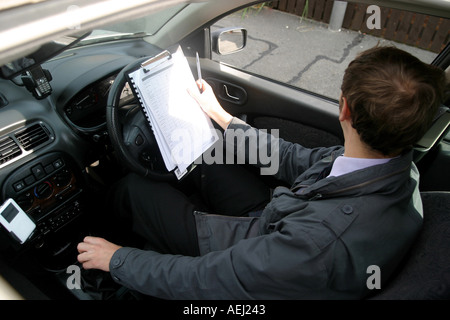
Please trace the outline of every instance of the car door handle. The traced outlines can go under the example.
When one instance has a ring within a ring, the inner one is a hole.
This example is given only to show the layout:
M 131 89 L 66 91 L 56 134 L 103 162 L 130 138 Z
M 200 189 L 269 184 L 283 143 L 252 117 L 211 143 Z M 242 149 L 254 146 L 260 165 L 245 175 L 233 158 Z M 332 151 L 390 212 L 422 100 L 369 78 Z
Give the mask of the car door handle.
M 225 94 L 228 98 L 238 101 L 240 100 L 240 98 L 232 95 L 231 93 L 230 95 L 227 85 L 224 84 L 223 87 Z
M 245 89 L 241 87 L 225 81 L 220 80 L 216 78 L 208 78 L 204 80 L 206 80 L 213 88 L 216 94 L 217 98 L 234 104 L 241 105 L 245 104 L 247 100 L 247 93 Z

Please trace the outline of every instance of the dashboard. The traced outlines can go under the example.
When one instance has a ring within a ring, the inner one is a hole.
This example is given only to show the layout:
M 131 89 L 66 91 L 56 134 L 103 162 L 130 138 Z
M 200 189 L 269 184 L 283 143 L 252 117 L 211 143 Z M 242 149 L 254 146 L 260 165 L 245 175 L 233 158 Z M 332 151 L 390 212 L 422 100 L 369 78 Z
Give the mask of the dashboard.
M 106 122 L 105 115 L 105 106 L 107 101 L 109 90 L 115 79 L 115 76 L 113 75 L 88 86 L 88 87 L 84 89 L 73 98 L 64 107 L 64 114 L 69 121 L 79 127 L 88 128 L 96 127 L 100 126 Z
M 54 235 L 81 215 L 90 214 L 89 210 L 91 198 L 87 191 L 89 183 L 86 179 L 86 167 L 104 155 L 108 147 L 106 141 L 100 141 L 95 137 L 107 135 L 106 118 L 106 109 L 108 94 L 116 76 L 123 67 L 141 57 L 155 55 L 160 49 L 137 38 L 107 43 L 95 44 L 71 49 L 60 54 L 42 65 L 43 69 L 48 70 L 52 76 L 52 94 L 45 99 L 37 100 L 17 81 L 0 80 L 0 183 L 2 202 L 9 198 L 13 198 L 38 226 L 28 243 L 41 246 L 48 236 Z M 122 92 L 121 100 L 127 101 L 133 98 L 131 89 L 126 85 Z M 3 228 L 0 232 L 0 238 L 5 239 L 14 245 L 14 241 Z
M 94 128 L 102 128 L 106 123 L 106 118 L 105 107 L 107 103 L 108 95 L 111 87 L 116 77 L 116 73 L 98 81 L 90 85 L 75 95 L 64 107 L 64 114 L 69 123 L 79 128 L 84 128 L 88 130 Z M 127 82 L 119 99 L 126 101 L 131 100 L 133 96 L 132 90 Z

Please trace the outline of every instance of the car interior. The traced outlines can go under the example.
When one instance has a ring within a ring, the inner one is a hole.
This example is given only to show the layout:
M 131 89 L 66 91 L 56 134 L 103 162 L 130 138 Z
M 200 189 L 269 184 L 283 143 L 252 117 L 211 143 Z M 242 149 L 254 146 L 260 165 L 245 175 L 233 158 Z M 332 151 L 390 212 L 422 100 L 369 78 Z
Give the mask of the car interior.
M 196 197 L 189 175 L 180 181 L 164 169 L 160 153 L 139 104 L 121 70 L 159 53 L 175 43 L 181 46 L 195 75 L 196 71 L 195 54 L 199 53 L 203 78 L 210 83 L 223 107 L 230 113 L 257 128 L 279 129 L 281 138 L 312 148 L 340 145 L 344 142 L 338 118 L 338 101 L 315 94 L 214 60 L 211 55 L 219 52 L 221 35 L 211 31 L 213 24 L 226 15 L 262 1 L 239 1 L 239 4 L 198 4 L 180 5 L 152 37 L 136 34 L 99 41 L 89 33 L 77 34 L 69 45 L 57 43 L 41 47 L 36 53 L 2 66 L 0 83 L 0 184 L 2 201 L 12 198 L 37 225 L 32 237 L 22 244 L 2 226 L 0 233 L 0 277 L 25 299 L 139 300 L 149 298 L 115 284 L 106 273 L 80 269 L 82 284 L 70 286 L 74 273 L 67 267 L 80 265 L 76 260 L 76 246 L 86 235 L 100 235 L 107 233 L 111 218 L 105 207 L 110 187 L 131 171 L 173 184 L 189 196 Z M 387 288 L 371 295 L 370 299 L 441 299 L 450 297 L 449 264 L 450 232 L 450 125 L 450 97 L 448 93 L 429 131 L 415 147 L 415 161 L 421 173 L 421 188 L 425 211 L 424 230 L 396 275 Z M 433 63 L 450 73 L 450 46 L 446 45 Z M 246 31 L 240 28 L 238 34 L 245 50 Z M 275 187 L 280 182 L 267 178 L 267 183 Z M 124 230 L 124 240 L 129 239 L 131 230 Z M 142 240 L 137 236 L 131 239 L 140 245 Z M 197 15 L 203 18 L 192 21 Z

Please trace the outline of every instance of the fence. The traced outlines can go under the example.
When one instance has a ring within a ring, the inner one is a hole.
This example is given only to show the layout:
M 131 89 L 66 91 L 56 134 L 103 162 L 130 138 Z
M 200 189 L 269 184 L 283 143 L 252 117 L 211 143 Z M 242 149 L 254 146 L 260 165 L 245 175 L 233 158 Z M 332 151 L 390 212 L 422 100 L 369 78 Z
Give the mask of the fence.
M 342 26 L 343 28 L 357 31 L 390 40 L 414 46 L 434 52 L 440 52 L 445 46 L 449 40 L 450 36 L 450 20 L 416 13 L 402 11 L 395 9 L 381 8 L 380 23 L 380 29 L 369 29 L 366 23 L 371 14 L 366 13 L 368 4 L 358 4 L 349 2 L 347 8 Z M 279 0 L 272 2 L 272 7 L 278 10 L 306 17 L 313 20 L 323 22 L 328 24 L 330 20 L 334 0 Z

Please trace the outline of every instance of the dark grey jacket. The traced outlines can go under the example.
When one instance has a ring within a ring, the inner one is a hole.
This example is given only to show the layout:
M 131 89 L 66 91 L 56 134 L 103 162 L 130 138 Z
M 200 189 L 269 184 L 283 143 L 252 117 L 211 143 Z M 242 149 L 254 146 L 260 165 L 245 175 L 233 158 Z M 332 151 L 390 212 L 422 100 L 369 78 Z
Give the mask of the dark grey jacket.
M 292 184 L 292 188 L 278 187 L 274 192 L 272 201 L 268 204 L 260 218 L 239 218 L 196 214 L 197 228 L 202 256 L 194 257 L 167 255 L 130 248 L 121 248 L 114 255 L 110 264 L 111 274 L 116 281 L 149 295 L 171 299 L 347 299 L 362 298 L 369 292 L 367 281 L 372 275 L 371 265 L 379 267 L 382 286 L 406 252 L 420 229 L 422 222 L 422 208 L 418 187 L 418 172 L 412 161 L 412 155 L 408 154 L 392 160 L 386 164 L 374 166 L 337 177 L 331 177 L 315 182 L 318 174 L 338 156 L 343 154 L 343 147 L 308 149 L 301 146 L 269 137 L 269 142 L 279 141 L 279 152 L 280 166 L 276 177 Z M 266 137 L 266 133 L 254 129 L 235 118 L 228 129 L 243 129 L 243 137 L 236 147 L 246 143 L 253 137 Z M 294 192 L 301 187 L 300 194 Z

